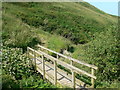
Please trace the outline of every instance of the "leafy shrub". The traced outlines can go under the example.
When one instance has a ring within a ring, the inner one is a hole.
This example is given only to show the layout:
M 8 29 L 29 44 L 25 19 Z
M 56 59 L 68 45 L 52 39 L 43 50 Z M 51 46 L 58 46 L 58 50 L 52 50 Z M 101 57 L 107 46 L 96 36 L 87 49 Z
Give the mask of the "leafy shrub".
M 25 77 L 28 76 L 29 78 L 29 73 L 31 73 L 29 70 L 32 68 L 30 67 L 29 66 L 29 59 L 22 55 L 22 49 L 19 50 L 18 48 L 14 49 L 15 48 L 11 49 L 13 48 L 6 48 L 8 49 L 3 49 L 2 60 L 3 65 L 2 66 L 4 70 L 6 73 L 7 74 L 9 74 L 15 77 L 15 79 L 21 79 L 24 75 Z
M 112 26 L 107 30 L 105 31 L 100 33 L 96 33 L 94 40 L 90 43 L 88 44 L 90 45 L 85 45 L 85 50 L 87 58 L 86 58 L 88 62 L 98 66 L 99 69 L 98 70 L 97 74 L 98 80 L 102 81 L 106 80 L 107 81 L 111 81 L 120 79 L 119 77 L 120 71 L 119 73 L 120 69 L 119 67 L 120 63 L 118 56 L 120 55 L 118 55 L 119 47 L 117 34 L 118 34 L 117 32 L 117 28 L 113 27 L 115 26 Z
M 20 87 L 18 83 L 11 75 L 7 74 L 4 73 L 4 69 L 2 72 L 2 87 L 3 89 L 10 88 L 19 88 Z
M 3 88 L 43 88 L 56 87 L 50 84 L 50 83 L 43 80 L 42 79 L 40 76 L 41 75 L 37 72 L 35 72 L 34 68 L 29 66 L 29 61 L 31 60 L 24 55 L 23 54 L 21 49 L 20 48 L 18 49 L 17 47 L 16 49 L 14 48 L 5 47 L 4 45 L 2 52 L 2 65 L 3 73 L 2 75 L 3 79 L 2 77 L 3 81 L 2 84 Z

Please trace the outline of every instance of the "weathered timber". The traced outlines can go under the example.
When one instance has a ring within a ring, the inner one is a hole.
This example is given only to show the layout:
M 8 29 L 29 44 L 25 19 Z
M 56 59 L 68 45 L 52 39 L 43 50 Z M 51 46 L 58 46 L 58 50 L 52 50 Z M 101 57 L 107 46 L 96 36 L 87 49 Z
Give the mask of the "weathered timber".
M 54 83 L 56 86 L 57 82 L 57 64 L 55 60 L 54 62 Z
M 95 79 L 96 79 L 96 76 L 93 75 L 88 73 L 87 72 L 80 69 L 65 62 L 59 60 L 43 52 L 39 50 L 39 52 L 43 54 L 43 55 L 51 60 L 56 61 L 57 61 L 57 63 L 71 70 L 71 69 L 75 71 L 77 73 L 84 74 Z
M 40 45 L 36 45 L 39 47 L 46 50 L 56 54 L 60 56 L 73 61 L 83 65 L 87 66 L 91 68 L 98 69 L 96 66 L 88 64 L 82 61 L 80 61 L 76 59 L 66 56 L 62 54 L 49 49 L 44 47 Z
M 41 50 L 37 51 L 29 47 L 27 47 L 28 55 L 28 57 L 32 56 L 33 58 L 34 63 L 33 63 L 38 71 L 42 74 L 44 79 L 46 78 L 47 79 L 51 82 L 56 85 L 59 83 L 59 84 L 63 84 L 69 86 L 73 87 L 71 88 L 79 87 L 79 85 L 84 85 L 84 83 L 80 81 L 75 77 L 75 73 L 81 74 L 91 77 L 91 85 L 92 83 L 91 87 L 94 87 L 94 81 L 96 78 L 96 76 L 94 76 L 94 70 L 98 68 L 96 66 L 85 63 L 72 58 L 59 53 L 53 51 L 42 46 L 41 46 L 43 50 L 46 49 L 44 50 L 48 49 L 47 50 L 52 52 L 56 54 L 57 56 L 56 58 L 42 51 Z M 73 63 L 73 62 L 77 62 L 78 63 L 86 66 L 90 68 L 91 68 L 91 73 L 89 73 L 74 66 Z M 71 70 L 72 75 L 69 74 L 68 76 L 67 72 L 64 71 L 57 67 L 57 63 L 59 65 L 61 65 L 70 70 Z M 71 60 L 71 64 L 69 64 L 63 61 L 59 60 L 59 57 L 61 56 L 67 59 Z M 49 61 L 49 59 L 55 63 L 50 64 L 50 62 L 45 61 L 44 58 L 44 57 L 48 59 Z M 37 64 L 39 61 L 39 65 Z M 41 55 L 41 59 L 40 57 Z M 46 62 L 46 65 L 45 63 Z
M 94 88 L 94 78 L 91 78 L 91 82 L 92 86 L 90 87 Z M 94 69 L 92 67 L 91 72 L 91 74 L 94 75 Z
M 45 66 L 44 55 L 42 55 L 42 62 L 43 74 L 43 79 L 45 79 Z

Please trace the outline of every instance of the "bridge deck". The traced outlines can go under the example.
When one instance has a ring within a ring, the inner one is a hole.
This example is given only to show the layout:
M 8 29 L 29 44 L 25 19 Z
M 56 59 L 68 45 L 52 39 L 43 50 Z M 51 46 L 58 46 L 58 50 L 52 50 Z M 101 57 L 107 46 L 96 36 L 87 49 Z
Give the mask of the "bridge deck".
M 64 71 L 58 68 L 57 69 L 57 84 L 59 84 L 66 87 L 72 87 L 72 81 L 71 78 L 72 80 L 72 75 L 67 73 L 67 72 Z M 51 63 L 47 61 L 45 61 L 45 78 L 49 80 L 51 83 L 54 83 L 54 65 Z M 38 72 L 39 72 L 43 75 L 42 60 L 41 58 L 36 58 L 36 68 Z M 82 88 L 83 87 L 85 83 L 77 79 L 76 80 L 76 86 L 74 87 L 78 88 Z M 31 59 L 33 64 L 34 64 L 34 58 Z
M 65 56 L 66 55 L 61 54 L 46 48 L 42 46 L 40 46 L 41 50 L 39 49 L 38 51 L 29 47 L 27 47 L 27 54 L 30 59 L 31 57 L 31 61 L 32 63 L 30 64 L 33 64 L 38 72 L 40 72 L 43 76 L 43 78 L 48 80 L 55 85 L 61 85 L 65 87 L 80 88 L 81 88 L 85 86 L 85 82 L 79 81 L 81 80 L 76 78 L 76 74 L 80 74 L 85 75 L 91 78 L 91 85 L 86 85 L 86 87 L 93 87 L 94 89 L 94 81 L 96 78 L 95 74 L 94 76 L 94 71 L 97 70 L 97 67 L 93 65 L 91 65 L 73 58 Z M 73 62 L 75 62 L 79 64 L 83 65 L 91 69 L 91 73 L 88 73 L 88 72 L 74 66 Z M 69 74 L 64 70 L 57 66 L 60 65 L 66 69 L 70 70 L 71 74 Z M 53 56 L 45 52 L 44 53 L 44 49 L 55 54 L 57 56 L 55 57 Z M 67 59 L 71 62 L 69 63 L 65 62 L 60 59 L 61 57 L 65 59 Z

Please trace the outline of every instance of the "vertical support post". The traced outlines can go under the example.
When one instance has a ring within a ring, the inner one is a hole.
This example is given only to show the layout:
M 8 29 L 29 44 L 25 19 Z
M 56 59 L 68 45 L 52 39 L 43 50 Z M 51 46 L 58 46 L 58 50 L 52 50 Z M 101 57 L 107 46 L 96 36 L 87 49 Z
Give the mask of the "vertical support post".
M 55 60 L 54 63 L 54 85 L 57 85 L 57 64 Z
M 23 52 L 23 49 L 21 47 L 20 51 L 22 55 Z
M 73 67 L 73 61 L 71 59 L 71 64 Z
M 45 49 L 41 48 L 39 49 L 42 51 Z
M 59 57 L 57 53 L 57 55 L 57 60 Z
M 91 78 L 91 85 L 92 83 L 91 87 L 94 88 L 94 78 Z M 95 69 L 91 68 L 91 74 L 94 75 L 94 70 Z
M 72 85 L 74 89 L 75 87 L 75 73 L 76 72 L 72 71 Z
M 37 69 L 36 66 L 36 54 L 34 49 L 34 59 L 35 67 L 35 71 Z
M 29 48 L 27 46 L 27 56 L 29 59 Z
M 72 87 L 75 88 L 75 72 L 72 70 L 71 69 L 72 75 Z M 71 65 L 73 65 L 73 61 L 71 59 Z
M 29 48 L 27 46 L 27 56 L 29 59 Z M 29 60 L 29 62 L 30 68 L 32 65 L 31 66 L 32 62 Z
M 49 51 L 47 49 L 47 54 L 49 54 Z
M 43 79 L 45 79 L 45 65 L 44 56 L 42 54 L 42 62 L 43 74 Z

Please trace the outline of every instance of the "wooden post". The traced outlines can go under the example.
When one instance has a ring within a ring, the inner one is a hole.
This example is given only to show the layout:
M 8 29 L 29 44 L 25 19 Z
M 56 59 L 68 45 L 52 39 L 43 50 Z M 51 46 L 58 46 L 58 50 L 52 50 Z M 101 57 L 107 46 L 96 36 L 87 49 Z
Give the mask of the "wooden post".
M 42 62 L 43 74 L 43 79 L 45 79 L 45 65 L 44 56 L 42 54 Z
M 20 52 L 21 50 L 21 54 L 23 54 L 23 49 L 21 47 Z
M 27 56 L 29 59 L 29 50 L 27 46 Z
M 34 59 L 35 67 L 35 71 L 37 69 L 36 64 L 36 54 L 34 49 Z
M 54 85 L 57 85 L 57 64 L 55 60 L 54 63 Z
M 57 55 L 57 60 L 59 57 L 57 53 Z
M 27 56 L 29 59 L 29 48 L 27 46 Z M 30 60 L 29 61 L 30 68 L 32 65 L 30 64 L 32 64 Z
M 73 67 L 73 61 L 71 59 L 71 64 Z
M 94 78 L 91 78 L 91 85 L 92 83 L 91 87 L 94 88 Z M 94 75 L 94 69 L 92 67 L 91 71 L 91 74 Z
M 76 72 L 72 71 L 72 85 L 74 89 L 75 87 L 75 73 Z
M 72 87 L 75 88 L 75 72 L 72 70 L 71 69 L 72 75 Z M 71 65 L 73 65 L 73 61 L 71 59 Z

